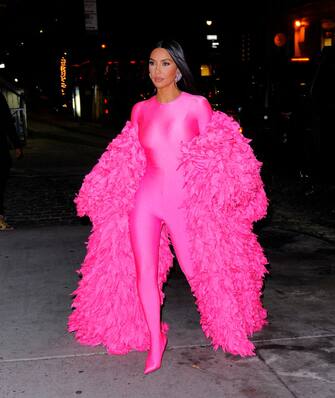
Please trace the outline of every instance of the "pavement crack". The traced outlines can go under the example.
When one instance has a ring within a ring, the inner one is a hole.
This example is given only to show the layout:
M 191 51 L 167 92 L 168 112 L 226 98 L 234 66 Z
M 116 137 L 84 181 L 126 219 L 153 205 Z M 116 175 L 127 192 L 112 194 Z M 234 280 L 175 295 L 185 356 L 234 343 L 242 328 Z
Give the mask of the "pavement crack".
M 4 359 L 0 359 L 0 363 L 6 363 L 25 362 L 29 362 L 45 360 L 64 359 L 73 358 L 77 358 L 84 357 L 108 355 L 107 352 L 93 352 L 95 353 L 78 354 L 58 355 L 47 356 L 33 357 L 20 358 Z
M 292 394 L 292 397 L 297 398 L 299 397 L 294 393 L 280 376 L 265 360 L 262 355 L 261 355 L 258 351 L 257 356 L 265 365 L 269 370 L 275 377 L 284 387 L 288 392 Z
M 278 372 L 279 375 L 287 377 L 302 378 L 304 378 L 316 380 L 323 382 L 329 383 L 331 384 L 335 384 L 335 381 L 332 381 L 319 376 L 313 372 L 304 371 L 302 372 Z
M 290 341 L 305 339 L 312 339 L 327 338 L 331 338 L 335 337 L 335 336 L 334 332 L 333 334 L 309 335 L 305 336 L 283 337 L 279 338 L 263 339 L 256 340 L 252 339 L 253 343 L 263 343 L 274 342 L 285 341 L 292 340 Z

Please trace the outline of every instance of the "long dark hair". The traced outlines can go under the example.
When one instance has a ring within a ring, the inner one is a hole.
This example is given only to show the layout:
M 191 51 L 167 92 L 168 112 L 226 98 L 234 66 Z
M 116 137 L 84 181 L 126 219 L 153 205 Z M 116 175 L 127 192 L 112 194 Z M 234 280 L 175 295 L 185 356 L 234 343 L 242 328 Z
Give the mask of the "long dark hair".
M 168 51 L 173 60 L 177 66 L 182 75 L 182 77 L 177 84 L 180 89 L 192 93 L 196 93 L 195 85 L 194 82 L 194 78 L 189 66 L 186 60 L 182 46 L 175 40 L 161 40 L 155 44 L 155 48 L 162 48 Z

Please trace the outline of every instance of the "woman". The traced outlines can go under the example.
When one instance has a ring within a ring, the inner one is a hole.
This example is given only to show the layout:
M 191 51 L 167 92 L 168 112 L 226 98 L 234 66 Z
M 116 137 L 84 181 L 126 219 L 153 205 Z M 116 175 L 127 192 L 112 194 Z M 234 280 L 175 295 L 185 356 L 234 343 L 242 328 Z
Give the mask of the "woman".
M 133 350 L 149 350 L 144 371 L 145 375 L 160 368 L 163 354 L 167 344 L 167 324 L 161 323 L 160 311 L 163 298 L 162 287 L 172 263 L 169 241 L 173 244 L 180 265 L 196 298 L 201 317 L 201 324 L 206 336 L 211 338 L 215 350 L 220 346 L 226 351 L 244 356 L 254 355 L 254 346 L 247 338 L 266 323 L 266 312 L 262 307 L 260 298 L 266 260 L 252 229 L 252 223 L 265 215 L 267 202 L 260 176 L 260 164 L 255 158 L 247 140 L 240 133 L 238 124 L 222 112 L 213 112 L 207 100 L 201 96 L 190 94 L 192 77 L 181 47 L 176 41 L 161 41 L 154 48 L 149 57 L 149 75 L 156 89 L 156 94 L 147 100 L 137 103 L 133 108 L 131 118 L 121 133 L 109 146 L 91 173 L 86 176 L 76 201 L 79 215 L 88 214 L 94 224 L 88 245 L 88 252 L 80 272 L 82 276 L 73 304 L 74 310 L 70 317 L 69 330 L 76 331 L 77 340 L 85 344 L 104 344 L 111 354 L 123 354 Z

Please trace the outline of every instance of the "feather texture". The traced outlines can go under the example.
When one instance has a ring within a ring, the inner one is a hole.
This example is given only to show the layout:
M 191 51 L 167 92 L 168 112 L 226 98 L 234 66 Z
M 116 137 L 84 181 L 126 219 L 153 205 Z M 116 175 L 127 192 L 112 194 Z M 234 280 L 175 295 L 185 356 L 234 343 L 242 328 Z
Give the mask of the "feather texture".
M 143 151 L 138 141 L 137 132 L 128 121 L 121 133 L 109 145 L 94 168 L 85 178 L 79 193 L 75 199 L 78 215 L 88 215 L 94 225 L 87 246 L 87 254 L 79 271 L 81 277 L 78 287 L 73 293 L 75 297 L 72 304 L 74 309 L 69 318 L 69 331 L 75 331 L 76 338 L 81 344 L 94 345 L 104 344 L 110 354 L 125 354 L 131 350 L 146 351 L 150 346 L 149 333 L 137 292 L 135 268 L 129 235 L 128 215 L 133 205 L 134 196 L 145 168 L 145 159 Z M 172 255 L 169 249 L 166 229 L 163 229 L 160 242 L 159 281 L 162 304 L 164 298 L 162 287 L 167 277 L 167 270 L 172 266 Z M 163 323 L 163 330 L 167 330 L 168 326 Z
M 191 251 L 195 268 L 194 277 L 189 281 L 201 316 L 201 325 L 206 336 L 211 338 L 214 350 L 221 346 L 224 351 L 245 356 L 254 355 L 254 346 L 247 338 L 254 332 L 260 330 L 266 322 L 266 312 L 262 306 L 260 298 L 267 261 L 253 231 L 253 222 L 265 216 L 267 207 L 267 200 L 260 175 L 261 164 L 255 157 L 247 139 L 239 131 L 239 125 L 230 117 L 220 112 L 215 112 L 205 134 L 196 137 L 188 143 L 183 144 L 182 149 L 181 167 L 185 177 L 186 200 L 184 205 L 187 213 L 187 224 L 191 241 Z
M 260 176 L 261 163 L 257 161 L 247 139 L 240 134 L 238 124 L 222 112 L 214 112 L 212 119 L 204 133 L 181 145 L 180 167 L 185 177 L 187 224 L 195 271 L 190 283 L 201 318 L 201 325 L 206 336 L 211 339 L 214 349 L 221 347 L 225 351 L 243 356 L 254 355 L 254 346 L 248 338 L 266 323 L 266 312 L 261 303 L 261 292 L 267 261 L 253 231 L 253 222 L 266 215 L 267 201 Z M 133 206 L 134 196 L 145 170 L 146 160 L 135 129 L 128 121 L 120 135 L 111 142 L 97 164 L 85 178 L 75 202 L 79 216 L 88 215 L 93 225 L 87 246 L 87 253 L 79 272 L 81 278 L 77 288 L 73 293 L 73 310 L 69 318 L 69 331 L 74 332 L 77 340 L 82 344 L 93 345 L 103 344 L 110 354 L 125 354 L 131 350 L 146 351 L 150 346 L 149 333 L 137 292 L 135 265 L 130 243 L 128 215 Z M 163 228 L 161 237 L 158 280 L 162 304 L 164 299 L 162 289 L 172 263 L 167 230 Z M 163 329 L 168 331 L 168 325 L 164 323 Z

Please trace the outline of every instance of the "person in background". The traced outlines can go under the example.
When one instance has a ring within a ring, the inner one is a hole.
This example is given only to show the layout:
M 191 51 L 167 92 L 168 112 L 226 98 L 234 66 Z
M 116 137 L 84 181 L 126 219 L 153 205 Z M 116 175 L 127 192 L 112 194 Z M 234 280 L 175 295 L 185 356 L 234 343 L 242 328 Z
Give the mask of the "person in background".
M 15 149 L 15 155 L 17 159 L 21 158 L 23 155 L 22 145 L 19 137 L 16 131 L 15 125 L 8 105 L 5 97 L 1 91 L 0 93 L 0 231 L 5 231 L 14 229 L 6 221 L 5 215 L 4 202 L 5 191 L 12 164 L 12 160 L 10 150 L 11 148 Z

